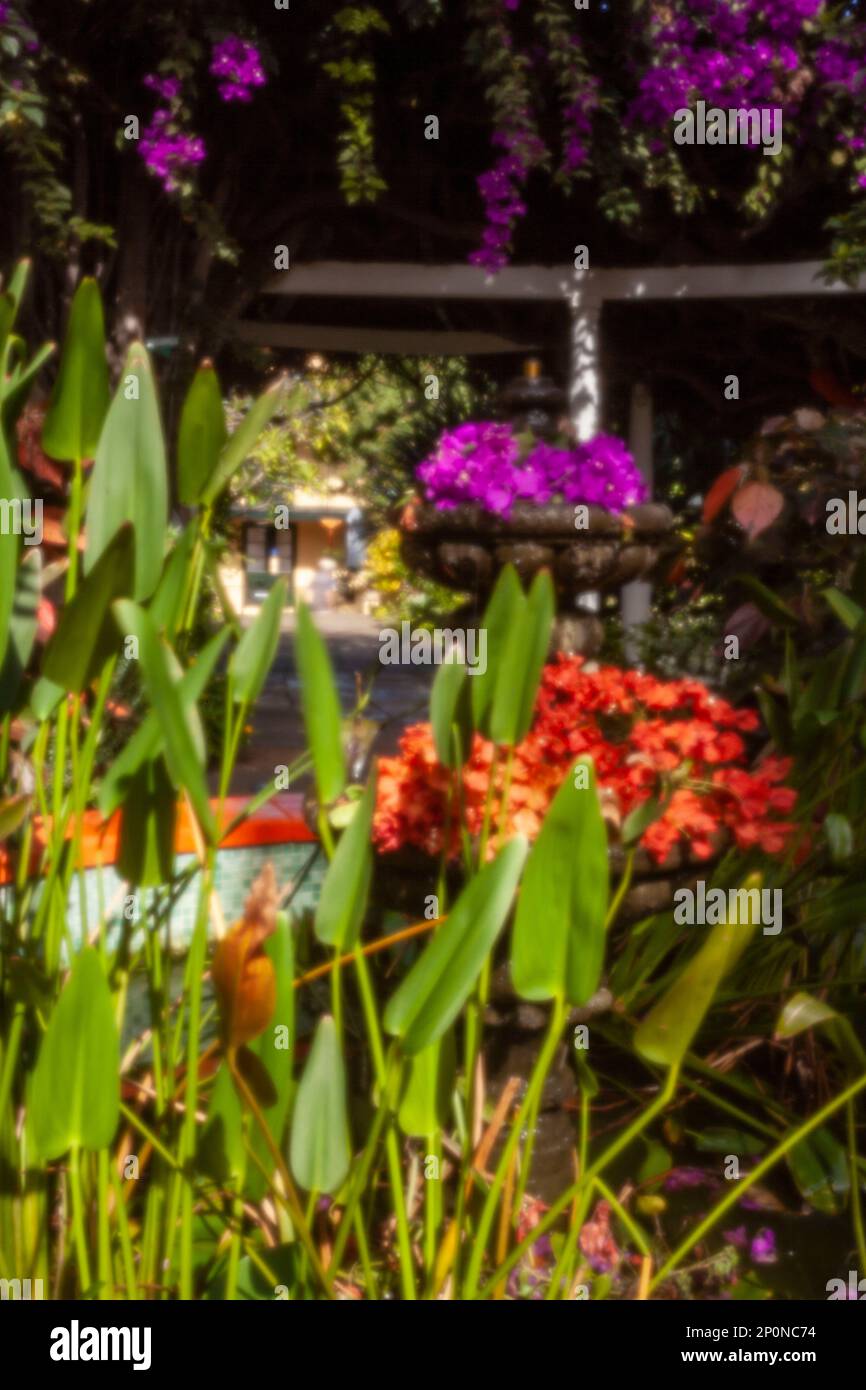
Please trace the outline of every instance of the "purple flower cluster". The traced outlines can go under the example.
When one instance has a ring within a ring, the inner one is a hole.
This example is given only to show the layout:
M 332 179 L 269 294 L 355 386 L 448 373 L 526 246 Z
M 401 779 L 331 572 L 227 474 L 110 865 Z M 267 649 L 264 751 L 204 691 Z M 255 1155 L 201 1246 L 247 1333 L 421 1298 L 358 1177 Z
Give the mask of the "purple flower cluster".
M 615 513 L 646 498 L 646 486 L 623 442 L 613 436 L 601 435 L 573 448 L 558 448 L 540 440 L 525 454 L 509 423 L 469 422 L 442 434 L 435 451 L 416 468 L 417 477 L 425 486 L 427 500 L 434 503 L 438 510 L 450 510 L 461 504 L 470 504 L 506 518 L 517 500 L 544 504 L 554 501 L 598 506 Z
M 264 86 L 266 79 L 258 49 L 252 44 L 233 34 L 213 45 L 210 73 L 219 79 L 218 91 L 222 100 L 248 102 L 252 99 L 252 88 Z
M 150 122 L 142 132 L 139 149 L 148 169 L 163 182 L 166 191 L 174 191 L 178 186 L 179 181 L 187 171 L 203 161 L 206 156 L 204 140 L 178 128 L 173 122 L 171 111 L 161 107 L 154 114 Z
M 469 262 L 494 272 L 507 264 L 514 225 L 527 210 L 520 194 L 520 189 L 532 167 L 544 156 L 544 145 L 531 129 L 528 120 L 526 125 L 510 133 L 498 131 L 492 137 L 494 145 L 506 151 L 492 168 L 478 178 L 477 184 L 485 205 L 486 226 L 480 247 L 470 254 Z

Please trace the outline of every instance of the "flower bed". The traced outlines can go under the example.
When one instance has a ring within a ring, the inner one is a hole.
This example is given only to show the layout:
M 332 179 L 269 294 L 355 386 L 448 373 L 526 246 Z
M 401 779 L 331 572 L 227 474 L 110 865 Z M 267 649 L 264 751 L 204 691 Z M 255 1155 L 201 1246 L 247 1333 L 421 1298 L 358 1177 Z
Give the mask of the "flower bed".
M 535 839 L 551 801 L 577 758 L 588 754 L 594 761 L 606 820 L 614 843 L 627 836 L 641 809 L 651 820 L 634 840 L 660 866 L 682 845 L 698 860 L 708 860 L 718 851 L 718 835 L 728 833 L 741 851 L 758 847 L 769 854 L 782 852 L 794 827 L 784 817 L 794 808 L 796 792 L 783 784 L 790 765 L 787 759 L 768 757 L 749 770 L 743 734 L 757 730 L 759 719 L 753 710 L 737 710 L 695 680 L 660 681 L 651 676 L 614 667 L 588 668 L 582 657 L 560 657 L 543 671 L 532 730 L 516 748 L 510 765 L 498 758 L 494 744 L 476 733 L 460 781 L 437 760 L 430 724 L 413 725 L 401 736 L 399 756 L 380 759 L 374 837 L 379 851 L 388 852 L 411 846 L 430 854 L 456 858 L 460 850 L 460 804 L 470 834 L 481 834 L 491 775 L 494 787 L 489 818 L 508 836 L 519 833 Z

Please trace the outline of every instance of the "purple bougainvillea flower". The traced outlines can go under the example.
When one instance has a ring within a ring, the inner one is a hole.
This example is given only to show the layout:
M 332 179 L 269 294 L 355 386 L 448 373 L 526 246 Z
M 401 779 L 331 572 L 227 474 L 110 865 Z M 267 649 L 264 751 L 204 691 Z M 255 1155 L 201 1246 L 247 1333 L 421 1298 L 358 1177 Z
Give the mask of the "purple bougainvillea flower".
M 265 85 L 266 79 L 259 51 L 255 46 L 235 35 L 230 35 L 213 45 L 210 72 L 219 79 L 218 91 L 222 100 L 248 102 L 252 99 L 252 89 Z
M 769 1228 L 764 1227 L 760 1229 L 752 1240 L 750 1250 L 750 1256 L 753 1262 L 761 1264 L 767 1264 L 774 1263 L 777 1258 L 775 1233 Z

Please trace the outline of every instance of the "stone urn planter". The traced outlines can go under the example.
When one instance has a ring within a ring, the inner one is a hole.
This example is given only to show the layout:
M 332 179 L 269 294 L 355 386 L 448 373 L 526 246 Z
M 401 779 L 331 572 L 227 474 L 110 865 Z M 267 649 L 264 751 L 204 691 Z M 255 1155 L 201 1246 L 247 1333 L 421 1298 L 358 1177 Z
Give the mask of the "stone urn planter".
M 402 556 L 409 567 L 435 582 L 472 595 L 479 613 L 483 608 L 502 568 L 511 562 L 526 586 L 542 568 L 551 571 L 557 597 L 557 619 L 553 645 L 560 651 L 592 653 L 601 642 L 602 624 L 588 612 L 576 611 L 582 594 L 614 589 L 650 574 L 674 522 L 669 508 L 652 502 L 628 507 L 620 514 L 595 506 L 517 501 L 507 516 L 500 516 L 478 505 L 464 504 L 445 511 L 419 499 L 405 507 L 400 521 Z M 540 440 L 551 440 L 565 408 L 565 395 L 530 362 L 525 375 L 512 383 L 502 398 L 515 431 L 529 431 Z

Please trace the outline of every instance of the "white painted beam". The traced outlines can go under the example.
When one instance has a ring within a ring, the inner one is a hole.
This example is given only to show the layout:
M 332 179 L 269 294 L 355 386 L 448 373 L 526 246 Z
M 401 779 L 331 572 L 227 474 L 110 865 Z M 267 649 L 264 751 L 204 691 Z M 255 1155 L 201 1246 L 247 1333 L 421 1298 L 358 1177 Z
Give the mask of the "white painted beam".
M 245 320 L 235 324 L 235 334 L 242 341 L 253 345 L 319 351 L 368 353 L 373 352 L 425 356 L 448 356 L 521 353 L 538 349 L 539 344 L 519 342 L 497 334 L 473 331 L 429 331 L 406 329 L 325 326 L 289 323 L 267 323 Z
M 477 267 L 461 264 L 426 265 L 408 262 L 310 262 L 273 275 L 264 293 L 303 296 L 420 299 L 457 299 L 535 301 L 569 300 L 576 289 L 600 301 L 672 299 L 758 298 L 785 295 L 851 294 L 852 288 L 840 282 L 829 284 L 819 278 L 824 264 L 818 260 L 758 265 L 709 265 L 674 267 L 618 268 L 578 271 L 569 266 L 508 266 L 492 277 Z M 866 293 L 866 283 L 852 292 Z

